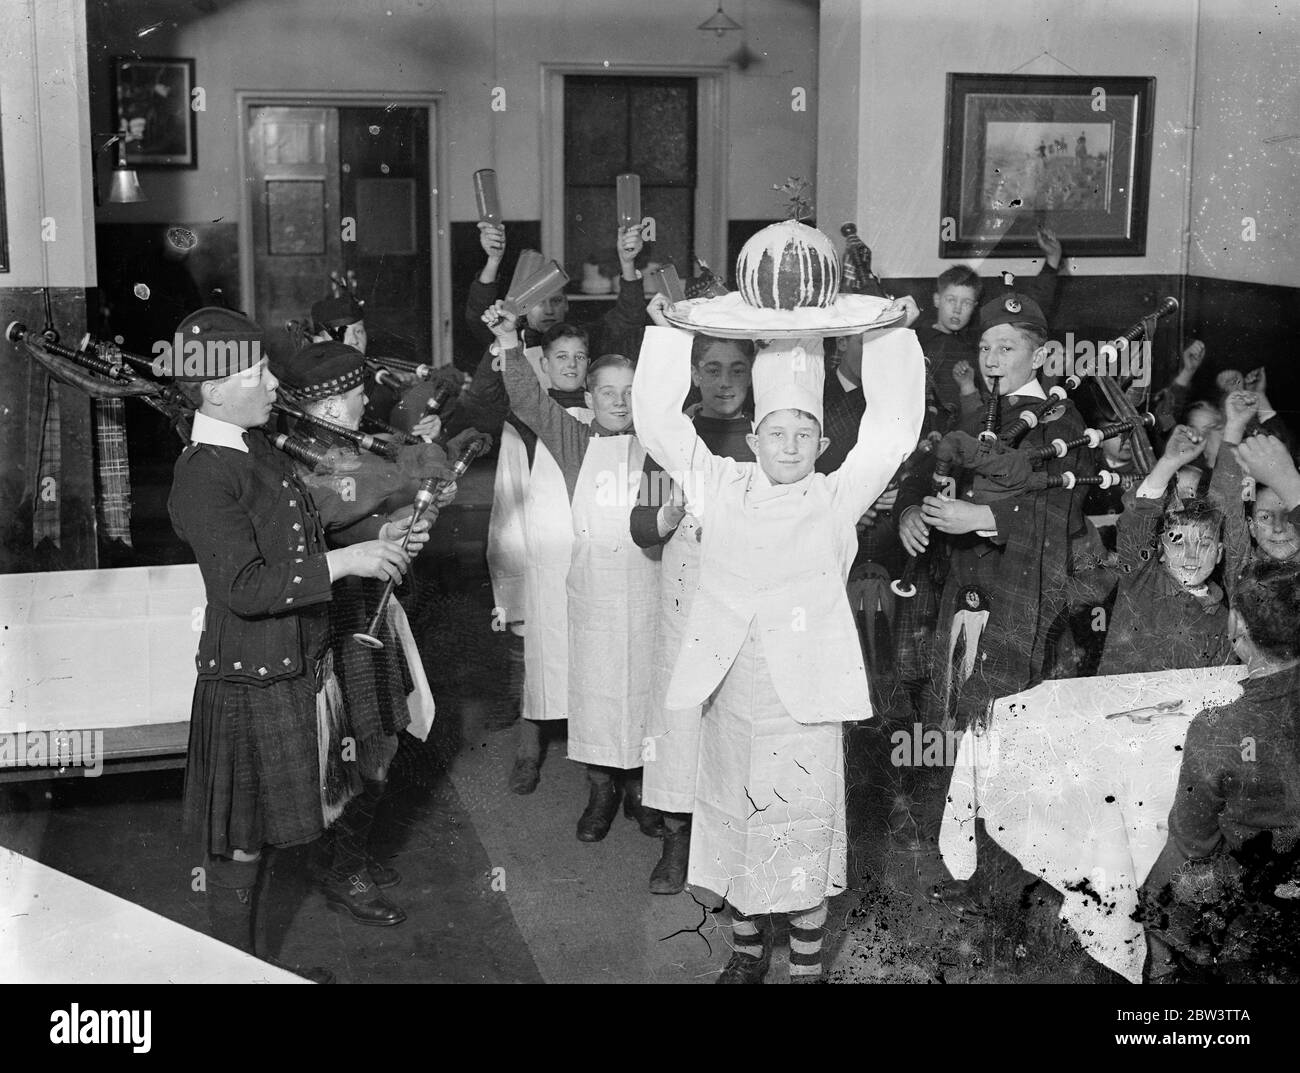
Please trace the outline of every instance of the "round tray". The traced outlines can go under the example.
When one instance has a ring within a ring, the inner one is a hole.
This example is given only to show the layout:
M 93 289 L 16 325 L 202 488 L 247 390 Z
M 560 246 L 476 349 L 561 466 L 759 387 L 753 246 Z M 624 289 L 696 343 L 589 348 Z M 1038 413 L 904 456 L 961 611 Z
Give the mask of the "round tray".
M 745 304 L 738 291 L 720 297 L 690 299 L 664 308 L 664 316 L 672 325 L 686 330 L 723 338 L 772 340 L 851 335 L 894 327 L 907 319 L 905 310 L 886 313 L 892 301 L 868 295 L 839 295 L 830 308 L 813 307 L 790 310 L 764 309 Z

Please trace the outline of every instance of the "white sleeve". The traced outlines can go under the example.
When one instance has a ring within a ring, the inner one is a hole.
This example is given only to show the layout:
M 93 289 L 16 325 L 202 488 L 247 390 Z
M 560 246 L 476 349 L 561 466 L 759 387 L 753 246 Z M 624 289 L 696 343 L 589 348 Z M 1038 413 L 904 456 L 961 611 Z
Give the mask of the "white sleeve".
M 897 329 L 864 344 L 862 378 L 866 408 L 860 423 L 857 441 L 838 470 L 827 478 L 834 485 L 833 502 L 856 520 L 879 497 L 900 465 L 918 444 L 925 411 L 924 355 L 914 332 L 908 329 Z
M 693 424 L 681 409 L 690 388 L 690 355 L 693 337 L 690 333 L 671 327 L 652 326 L 646 329 L 635 374 L 632 395 L 633 421 L 637 436 L 651 457 L 684 490 L 687 509 L 697 517 L 702 517 L 705 503 L 731 463 L 712 454 L 696 432 Z

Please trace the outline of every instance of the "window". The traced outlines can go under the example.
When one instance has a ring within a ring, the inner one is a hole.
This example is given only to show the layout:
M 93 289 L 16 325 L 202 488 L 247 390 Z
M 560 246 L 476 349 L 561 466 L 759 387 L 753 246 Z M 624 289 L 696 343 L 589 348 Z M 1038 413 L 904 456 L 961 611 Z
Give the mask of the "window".
M 569 75 L 564 80 L 564 228 L 565 268 L 575 282 L 581 279 L 583 262 L 596 261 L 607 274 L 618 270 L 614 241 L 617 225 L 615 177 L 624 171 L 640 175 L 642 215 L 655 219 L 655 242 L 641 259 L 675 264 L 683 275 L 691 273 L 694 249 L 697 166 L 696 78 L 583 76 Z

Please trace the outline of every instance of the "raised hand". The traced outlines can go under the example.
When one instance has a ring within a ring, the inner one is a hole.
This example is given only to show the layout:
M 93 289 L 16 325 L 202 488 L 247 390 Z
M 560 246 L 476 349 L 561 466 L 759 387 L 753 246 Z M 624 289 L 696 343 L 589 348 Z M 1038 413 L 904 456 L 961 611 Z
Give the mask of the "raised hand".
M 1290 509 L 1300 503 L 1300 473 L 1286 447 L 1279 438 L 1261 433 L 1250 436 L 1237 447 L 1237 458 L 1243 469 L 1261 485 L 1271 488 L 1280 496 Z
M 484 222 L 479 222 L 477 226 L 480 231 L 480 244 L 490 261 L 500 262 L 504 256 L 506 248 L 505 230 L 503 225 Z
M 1043 252 L 1049 265 L 1054 268 L 1059 267 L 1063 254 L 1063 246 L 1054 231 L 1047 227 L 1039 226 L 1036 231 L 1036 239 L 1039 247 Z
M 481 319 L 497 339 L 502 341 L 509 340 L 512 344 L 517 338 L 517 331 L 518 317 L 506 308 L 504 301 L 498 300 L 491 305 L 483 314 Z
M 1251 391 L 1233 391 L 1225 398 L 1225 432 L 1238 434 L 1234 438 L 1238 438 L 1249 424 L 1251 419 L 1259 411 L 1259 397 Z
M 1194 429 L 1186 425 L 1178 425 L 1173 430 L 1166 445 L 1161 461 L 1168 463 L 1175 469 L 1179 469 L 1188 464 L 1203 452 L 1208 441 Z
M 619 230 L 617 242 L 618 257 L 623 271 L 624 278 L 635 278 L 635 270 L 634 263 L 644 246 L 644 241 L 640 223 Z
M 961 394 L 968 395 L 976 393 L 974 369 L 970 362 L 963 360 L 956 362 L 951 371 L 954 381 L 958 384 Z
M 1183 351 L 1181 357 L 1181 365 L 1178 380 L 1185 385 L 1189 384 L 1205 359 L 1206 351 L 1205 344 L 1199 340 L 1193 340 Z
M 664 311 L 670 303 L 663 293 L 656 293 L 647 306 L 647 314 L 655 325 L 663 327 L 671 327 L 670 323 L 664 315 Z

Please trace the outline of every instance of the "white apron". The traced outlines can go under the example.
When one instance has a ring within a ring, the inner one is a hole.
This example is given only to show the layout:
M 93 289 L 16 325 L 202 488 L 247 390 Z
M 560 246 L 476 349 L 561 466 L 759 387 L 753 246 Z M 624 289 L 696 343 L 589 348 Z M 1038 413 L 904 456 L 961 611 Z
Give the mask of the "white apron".
M 529 466 L 526 447 L 517 430 L 507 422 L 502 428 L 488 528 L 486 555 L 492 582 L 494 603 L 501 613 L 496 618 L 498 622 L 521 623 L 525 617 L 525 574 L 527 559 L 527 548 L 524 521 L 524 504 L 529 478 Z M 540 348 L 528 348 L 523 352 L 544 386 L 548 379 L 540 370 Z
M 697 792 L 693 819 L 687 882 L 724 898 L 743 913 L 797 912 L 810 909 L 847 888 L 847 851 L 844 773 L 840 723 L 800 724 L 791 717 L 774 690 L 756 620 L 751 620 L 746 640 L 714 697 L 705 705 L 701 728 Z
M 568 753 L 571 760 L 627 770 L 641 767 L 646 716 L 653 702 L 652 662 L 657 631 L 659 549 L 641 549 L 632 539 L 628 520 L 636 489 L 629 489 L 630 476 L 641 477 L 646 452 L 632 435 L 596 437 L 589 441 L 572 503 L 573 549 L 568 581 L 570 675 Z
M 646 718 L 646 746 L 644 753 L 643 801 L 650 807 L 673 813 L 691 813 L 694 807 L 699 749 L 701 706 L 670 710 L 665 703 L 690 605 L 697 587 L 701 557 L 700 522 L 689 512 L 663 547 L 660 574 L 659 630 L 652 673 L 653 699 Z

